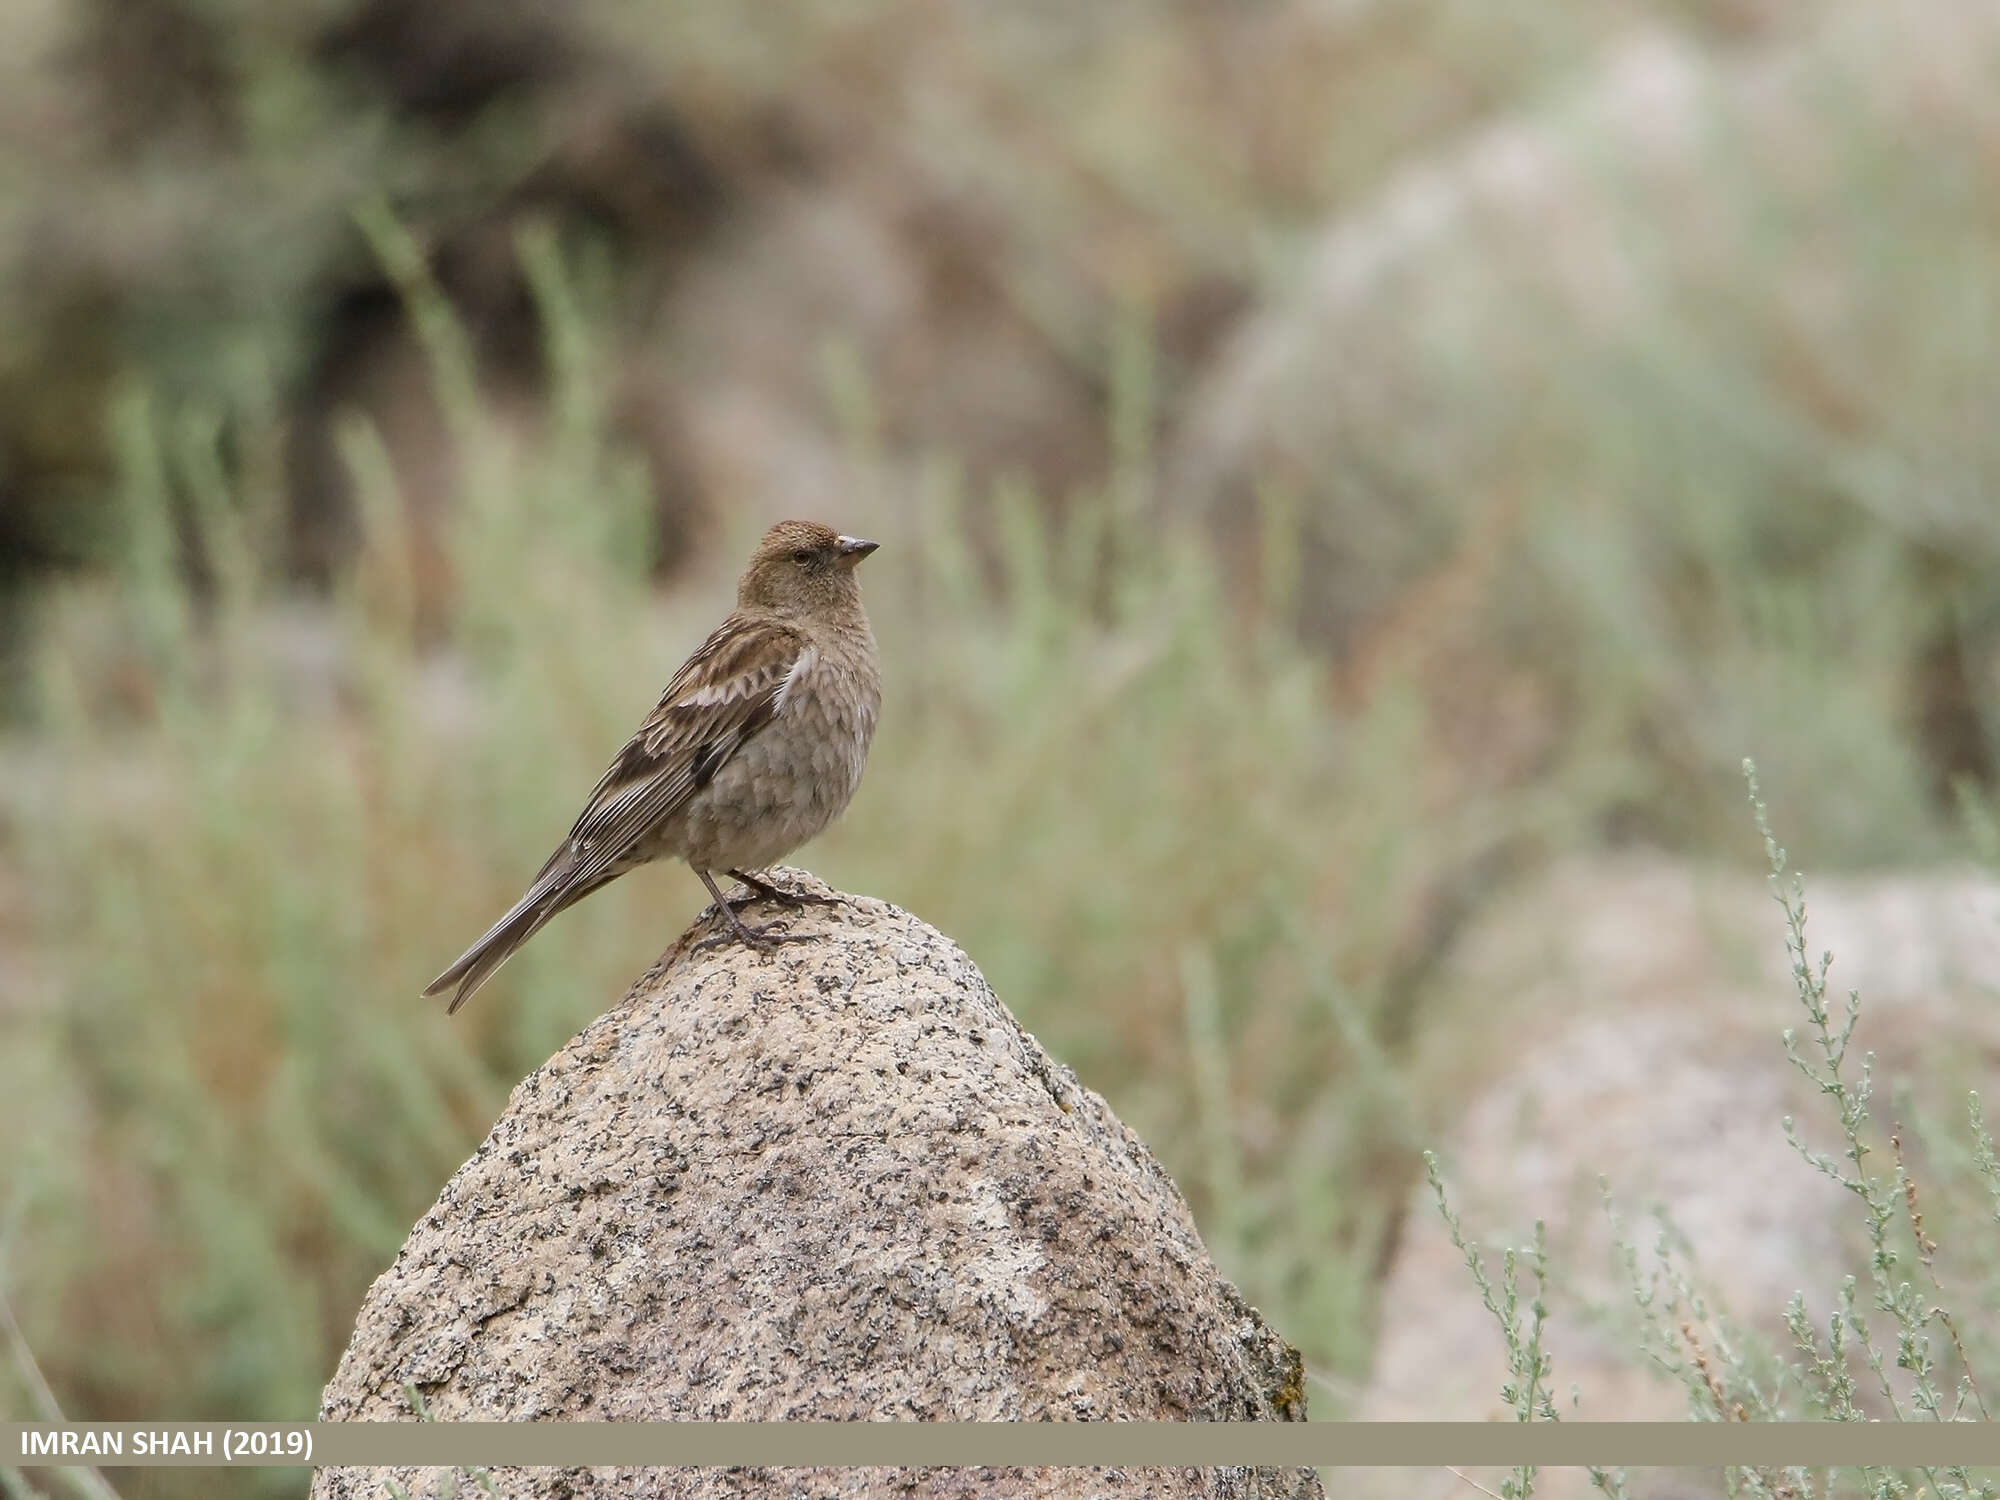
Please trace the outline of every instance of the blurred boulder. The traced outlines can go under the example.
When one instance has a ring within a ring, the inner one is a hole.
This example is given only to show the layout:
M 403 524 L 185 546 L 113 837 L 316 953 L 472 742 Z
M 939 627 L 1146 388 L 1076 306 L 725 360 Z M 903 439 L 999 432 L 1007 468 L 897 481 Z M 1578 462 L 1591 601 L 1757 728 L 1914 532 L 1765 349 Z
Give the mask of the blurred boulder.
M 1979 7 L 1927 7 L 1922 26 L 1896 26 L 1864 6 L 1832 6 L 1816 33 L 1757 50 L 1718 53 L 1671 29 L 1636 30 L 1575 88 L 1536 108 L 1499 119 L 1394 176 L 1374 199 L 1328 222 L 1304 255 L 1293 283 L 1235 331 L 1190 402 L 1172 456 L 1172 487 L 1183 506 L 1235 513 L 1261 484 L 1289 485 L 1334 501 L 1323 542 L 1352 573 L 1319 580 L 1334 607 L 1362 615 L 1455 536 L 1465 517 L 1501 500 L 1518 439 L 1559 437 L 1545 426 L 1603 418 L 1593 407 L 1548 411 L 1541 406 L 1633 339 L 1660 339 L 1695 302 L 1712 299 L 1691 334 L 1711 318 L 1749 316 L 1737 348 L 1655 347 L 1654 359 L 1738 356 L 1763 397 L 1838 438 L 1873 414 L 1841 407 L 1833 382 L 1841 357 L 1890 351 L 1870 309 L 1891 290 L 1868 259 L 1870 151 L 1907 155 L 1914 172 L 1991 174 L 1988 147 L 2000 123 L 1975 81 L 2000 50 L 2000 26 Z M 1991 511 L 1952 489 L 1883 519 L 1929 541 L 2000 549 Z M 1972 199 L 1946 200 L 1922 231 L 1956 242 Z M 1377 550 L 1401 532 L 1416 550 L 1385 577 L 1361 565 L 1399 562 Z M 1565 455 L 1541 447 L 1533 455 L 1560 478 Z M 1858 485 L 1844 498 L 1865 510 L 1882 497 Z M 1894 396 L 1853 385 L 1848 403 Z M 1791 368 L 1766 361 L 1785 347 Z
M 762 953 L 689 944 L 717 923 L 708 915 L 613 1009 L 520 1085 L 486 1142 L 454 1177 L 368 1295 L 321 1412 L 325 1420 L 415 1420 L 408 1388 L 437 1420 L 1304 1420 L 1301 1358 L 1216 1274 L 1179 1193 L 1142 1143 L 1019 1026 L 959 949 L 926 924 L 880 901 L 845 897 L 788 919 L 813 940 Z M 1319 1495 L 1311 1470 L 941 1471 L 787 1470 L 784 1483 L 817 1495 L 1090 1494 Z M 528 1470 L 495 1477 L 508 1495 L 712 1495 L 768 1492 L 769 1472 Z M 326 1469 L 314 1481 L 320 1499 L 378 1494 L 391 1476 L 414 1496 L 440 1494 L 439 1472 Z M 802 872 L 782 872 L 784 885 L 834 895 Z
M 1193 396 L 1171 457 L 1171 486 L 1181 506 L 1234 518 L 1253 502 L 1257 485 L 1289 486 L 1328 508 L 1304 540 L 1334 571 L 1314 573 L 1315 597 L 1304 601 L 1312 633 L 1346 648 L 1411 580 L 1444 557 L 1473 516 L 1504 501 L 1502 476 L 1484 468 L 1493 422 L 1529 415 L 1501 400 L 1503 389 L 1526 395 L 1549 380 L 1549 367 L 1581 359 L 1580 336 L 1599 336 L 1648 312 L 1653 287 L 1625 239 L 1634 191 L 1650 205 L 1677 205 L 1661 234 L 1701 232 L 1692 210 L 1707 196 L 1700 149 L 1718 75 L 1702 51 L 1668 32 L 1647 32 L 1611 53 L 1596 76 L 1562 104 L 1502 119 L 1396 175 L 1378 197 L 1330 222 L 1307 251 L 1293 285 L 1236 331 Z M 1469 361 L 1495 404 L 1454 405 L 1456 361 Z M 1428 448 L 1428 470 L 1397 472 L 1406 451 Z
M 1983 379 L 1981 357 L 1952 331 L 1998 290 L 1993 222 L 1977 206 L 2000 194 L 2000 114 L 1979 82 L 2000 58 L 2000 26 L 1986 7 L 1929 6 L 1908 26 L 1867 5 L 1833 4 L 1807 29 L 1758 47 L 1722 48 L 1658 25 L 1630 32 L 1584 77 L 1393 174 L 1374 199 L 1330 218 L 1307 244 L 1288 283 L 1240 325 L 1193 393 L 1166 459 L 1174 505 L 1204 519 L 1246 596 L 1262 596 L 1338 659 L 1352 700 L 1414 681 L 1439 718 L 1441 780 L 1481 780 L 1488 744 L 1526 702 L 1539 722 L 1501 779 L 1516 785 L 1546 766 L 1594 712 L 1629 715 L 1616 732 L 1675 764 L 1676 782 L 1724 778 L 1754 737 L 1736 734 L 1771 649 L 1731 628 L 1763 605 L 1771 575 L 1828 606 L 1863 572 L 1875 597 L 1917 600 L 1907 633 L 1863 632 L 1873 709 L 1844 717 L 1919 725 L 1923 795 L 1947 796 L 1954 776 L 1992 782 L 1997 751 L 1975 704 L 2000 655 L 2000 525 L 1987 497 L 2000 473 L 2000 445 L 1949 415 Z M 1884 223 L 1938 266 L 1884 253 Z M 1648 837 L 1673 838 L 1658 808 L 1646 810 Z M 1271 557 L 1291 557 L 1293 578 L 1271 578 Z M 1731 742 L 1711 758 L 1702 724 Z
M 1557 1403 L 1565 1416 L 1588 1420 L 1678 1420 L 1688 1415 L 1686 1391 L 1652 1367 L 1637 1345 L 1629 1277 L 1615 1265 L 1598 1180 L 1606 1178 L 1643 1274 L 1651 1271 L 1658 1228 L 1648 1218 L 1656 1205 L 1690 1248 L 1679 1259 L 1713 1316 L 1682 1311 L 1714 1360 L 1719 1316 L 1790 1351 L 1783 1310 L 1795 1291 L 1822 1322 L 1846 1273 L 1866 1276 L 1867 1252 L 1855 1200 L 1800 1159 L 1781 1132 L 1788 1115 L 1815 1149 L 1840 1150 L 1829 1104 L 1786 1061 L 1779 1036 L 1794 1027 L 1808 1056 L 1818 1055 L 1791 980 L 1780 914 L 1764 881 L 1651 856 L 1577 858 L 1492 904 L 1457 944 L 1431 995 L 1420 1094 L 1454 1103 L 1435 1131 L 1450 1196 L 1497 1281 L 1501 1247 L 1530 1245 L 1535 1220 L 1545 1221 L 1555 1282 L 1547 1339 Z M 1968 873 L 1808 881 L 1809 951 L 1831 950 L 1833 998 L 1858 988 L 1863 1008 L 1846 1071 L 1858 1078 L 1863 1052 L 1875 1053 L 1877 1148 L 1902 1109 L 1897 1086 L 1915 1076 L 1925 1120 L 1963 1133 L 1962 1097 L 1954 1091 L 2000 1060 L 2000 1017 L 1990 999 L 2000 964 L 2000 883 Z M 1412 1192 L 1381 1293 L 1382 1320 L 1372 1379 L 1354 1415 L 1365 1419 L 1486 1420 L 1504 1417 L 1505 1348 L 1425 1186 Z M 1587 1490 L 1581 1473 L 1548 1475 L 1568 1494 Z M 1893 1172 L 1885 1151 L 1870 1168 Z

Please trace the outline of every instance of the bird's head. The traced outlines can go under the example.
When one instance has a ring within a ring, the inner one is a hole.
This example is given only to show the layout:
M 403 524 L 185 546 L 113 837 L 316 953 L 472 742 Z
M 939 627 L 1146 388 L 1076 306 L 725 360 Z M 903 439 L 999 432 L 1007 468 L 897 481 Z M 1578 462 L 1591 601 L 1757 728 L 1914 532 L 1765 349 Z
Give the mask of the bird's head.
M 877 549 L 878 543 L 844 535 L 816 522 L 787 519 L 766 531 L 738 585 L 738 606 L 802 615 L 858 605 L 859 593 L 854 571 L 859 562 Z

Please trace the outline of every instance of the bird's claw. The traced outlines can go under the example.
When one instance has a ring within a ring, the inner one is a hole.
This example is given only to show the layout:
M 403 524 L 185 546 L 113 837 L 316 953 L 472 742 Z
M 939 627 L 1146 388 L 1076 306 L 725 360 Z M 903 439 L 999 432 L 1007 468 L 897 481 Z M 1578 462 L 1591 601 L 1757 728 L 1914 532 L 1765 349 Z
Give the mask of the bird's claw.
M 771 930 L 771 924 L 752 926 L 741 922 L 730 907 L 726 905 L 723 909 L 729 925 L 722 930 L 700 939 L 690 945 L 690 951 L 698 951 L 736 941 L 761 952 L 771 952 L 782 943 L 812 941 L 815 935 L 807 933 L 776 933 Z

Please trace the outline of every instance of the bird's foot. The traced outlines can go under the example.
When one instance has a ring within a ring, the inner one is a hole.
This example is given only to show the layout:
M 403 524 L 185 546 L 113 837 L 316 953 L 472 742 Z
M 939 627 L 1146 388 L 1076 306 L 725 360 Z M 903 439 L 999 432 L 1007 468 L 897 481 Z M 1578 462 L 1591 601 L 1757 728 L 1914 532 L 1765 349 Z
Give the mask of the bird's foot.
M 754 926 L 743 923 L 730 904 L 724 903 L 719 908 L 729 924 L 725 929 L 698 940 L 690 945 L 690 951 L 698 951 L 738 941 L 761 952 L 770 952 L 783 943 L 812 941 L 815 935 L 808 933 L 777 933 L 772 930 L 773 924 Z
M 729 875 L 754 893 L 748 900 L 730 902 L 733 908 L 751 905 L 760 900 L 767 900 L 794 910 L 811 905 L 836 905 L 843 904 L 838 896 L 813 893 L 788 891 L 761 878 L 737 869 L 730 869 Z
M 696 873 L 713 898 L 713 909 L 720 913 L 728 925 L 728 930 L 704 938 L 691 945 L 691 952 L 733 940 L 768 953 L 781 943 L 812 940 L 811 934 L 782 934 L 773 932 L 770 923 L 758 928 L 745 924 L 738 915 L 738 907 L 751 904 L 760 897 L 754 895 L 747 900 L 735 901 L 724 897 L 707 871 L 698 869 Z M 776 898 L 790 898 L 790 893 L 782 892 L 764 882 L 731 873 L 755 889 L 766 891 Z M 791 898 L 790 905 L 810 904 L 801 898 Z

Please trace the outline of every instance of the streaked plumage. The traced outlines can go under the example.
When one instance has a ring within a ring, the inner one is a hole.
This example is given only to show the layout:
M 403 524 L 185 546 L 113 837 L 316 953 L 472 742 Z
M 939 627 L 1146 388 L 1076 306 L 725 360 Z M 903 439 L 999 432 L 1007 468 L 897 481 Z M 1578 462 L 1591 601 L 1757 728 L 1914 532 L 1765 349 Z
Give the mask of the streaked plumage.
M 640 864 L 663 858 L 686 859 L 715 897 L 737 936 L 755 945 L 773 941 L 762 929 L 745 926 L 717 889 L 711 872 L 729 872 L 768 895 L 773 889 L 746 875 L 773 863 L 818 834 L 844 809 L 858 785 L 879 711 L 880 679 L 875 645 L 853 570 L 876 546 L 811 522 L 785 521 L 767 531 L 739 584 L 737 608 L 678 669 L 653 711 L 602 776 L 568 836 L 549 858 L 522 899 L 424 992 L 427 997 L 453 990 L 453 1012 L 549 919 L 590 892 Z

